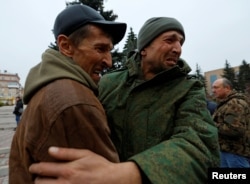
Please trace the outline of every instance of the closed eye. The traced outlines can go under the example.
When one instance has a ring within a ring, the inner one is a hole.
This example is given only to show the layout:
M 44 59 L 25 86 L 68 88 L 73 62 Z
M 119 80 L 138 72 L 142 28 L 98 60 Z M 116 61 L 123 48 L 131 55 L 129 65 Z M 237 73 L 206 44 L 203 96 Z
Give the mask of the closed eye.
M 111 45 L 98 45 L 94 48 L 100 53 L 111 52 L 111 50 L 114 48 L 109 46 Z

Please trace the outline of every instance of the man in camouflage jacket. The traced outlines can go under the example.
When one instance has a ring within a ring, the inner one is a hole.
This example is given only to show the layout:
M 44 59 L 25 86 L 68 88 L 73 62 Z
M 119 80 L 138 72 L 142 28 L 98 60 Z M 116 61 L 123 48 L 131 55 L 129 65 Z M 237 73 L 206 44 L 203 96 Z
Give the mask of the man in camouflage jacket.
M 121 160 L 125 161 L 129 160 L 134 162 L 139 166 L 144 178 L 144 183 L 205 183 L 207 178 L 207 168 L 217 166 L 219 158 L 218 151 L 217 133 L 216 128 L 206 108 L 206 104 L 203 85 L 197 80 L 188 78 L 187 74 L 190 70 L 186 62 L 180 59 L 175 67 L 157 74 L 153 79 L 146 81 L 140 80 L 139 64 L 138 60 L 139 56 L 136 53 L 129 61 L 127 65 L 128 69 L 118 71 L 105 75 L 101 81 L 100 86 L 100 99 L 106 110 L 112 133 L 112 139 L 118 151 Z
M 214 95 L 217 99 L 218 103 L 217 109 L 214 114 L 213 118 L 218 128 L 220 149 L 221 151 L 221 167 L 249 167 L 248 157 L 250 157 L 250 110 L 247 101 L 246 96 L 237 92 L 233 90 L 233 86 L 229 80 L 225 78 L 220 78 L 222 79 L 218 79 L 213 83 L 212 88 Z
M 100 93 L 99 98 L 106 110 L 112 134 L 112 139 L 118 151 L 121 161 L 132 161 L 139 167 L 143 183 L 163 184 L 170 183 L 206 183 L 207 177 L 207 169 L 210 167 L 216 167 L 219 163 L 219 147 L 217 137 L 217 130 L 206 106 L 205 91 L 202 83 L 198 80 L 188 77 L 188 74 L 191 70 L 185 61 L 179 58 L 181 51 L 181 47 L 185 39 L 185 33 L 180 23 L 176 19 L 161 17 L 156 17 L 148 20 L 141 29 L 138 35 L 137 48 L 139 49 L 128 59 L 126 68 L 103 76 L 99 84 Z
M 247 101 L 250 107 L 250 78 L 248 78 L 245 83 L 245 92 L 247 99 Z

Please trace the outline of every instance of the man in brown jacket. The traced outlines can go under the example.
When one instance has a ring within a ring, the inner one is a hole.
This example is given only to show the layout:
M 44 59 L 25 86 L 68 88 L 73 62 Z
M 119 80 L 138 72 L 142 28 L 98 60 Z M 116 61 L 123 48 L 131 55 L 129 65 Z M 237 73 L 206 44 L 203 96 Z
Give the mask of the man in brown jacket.
M 101 72 L 112 65 L 111 51 L 114 44 L 118 43 L 124 36 L 127 24 L 107 21 L 97 12 L 93 9 L 87 6 L 81 5 L 72 5 L 63 10 L 56 18 L 53 30 L 58 48 L 58 50 L 52 49 L 48 49 L 43 53 L 41 62 L 31 69 L 26 80 L 23 99 L 27 107 L 17 130 L 13 138 L 10 155 L 9 168 L 9 184 L 24 184 L 33 183 L 35 176 L 28 171 L 29 166 L 33 163 L 43 161 L 56 161 L 48 153 L 48 147 L 55 146 L 89 149 L 98 154 L 103 156 L 111 162 L 118 162 L 119 160 L 116 150 L 110 138 L 110 130 L 107 123 L 105 112 L 101 104 L 96 97 L 97 91 L 97 82 L 99 81 Z

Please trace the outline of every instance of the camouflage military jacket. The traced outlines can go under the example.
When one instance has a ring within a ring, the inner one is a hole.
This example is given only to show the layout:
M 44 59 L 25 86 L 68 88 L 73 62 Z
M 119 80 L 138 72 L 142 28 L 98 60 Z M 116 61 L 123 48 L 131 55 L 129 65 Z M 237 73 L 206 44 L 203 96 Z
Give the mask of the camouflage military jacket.
M 219 138 L 220 150 L 244 156 L 250 157 L 250 110 L 245 96 L 234 91 L 226 98 L 219 102 L 217 109 L 213 116 L 214 121 L 215 121 L 218 128 Z
M 208 167 L 214 167 L 218 166 L 219 160 L 219 146 L 217 136 L 217 129 L 206 107 L 205 95 L 203 86 L 197 79 L 189 79 L 186 74 L 191 70 L 184 61 L 180 60 L 177 66 L 167 71 L 160 73 L 152 79 L 147 81 L 141 81 L 139 78 L 140 71 L 139 62 L 134 60 L 134 55 L 128 63 L 127 68 L 104 75 L 99 84 L 99 97 L 106 110 L 111 129 L 112 139 L 118 151 L 121 161 L 130 160 L 136 162 L 142 172 L 143 183 L 163 184 L 172 183 L 206 183 Z

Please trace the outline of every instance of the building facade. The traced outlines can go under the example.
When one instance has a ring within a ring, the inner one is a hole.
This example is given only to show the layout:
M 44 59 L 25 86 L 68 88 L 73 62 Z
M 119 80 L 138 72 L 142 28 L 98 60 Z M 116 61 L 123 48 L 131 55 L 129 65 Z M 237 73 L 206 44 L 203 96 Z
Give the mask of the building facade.
M 11 105 L 15 103 L 15 97 L 17 96 L 21 96 L 22 98 L 23 92 L 23 88 L 20 83 L 20 78 L 16 72 L 16 74 L 8 73 L 7 71 L 1 72 L 0 70 L 0 102 L 7 105 Z

